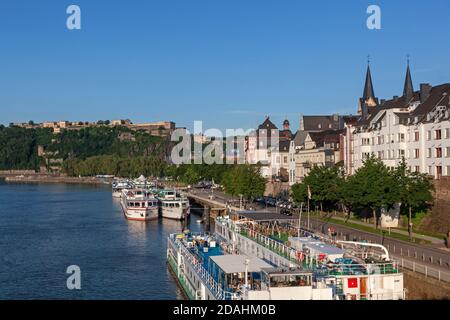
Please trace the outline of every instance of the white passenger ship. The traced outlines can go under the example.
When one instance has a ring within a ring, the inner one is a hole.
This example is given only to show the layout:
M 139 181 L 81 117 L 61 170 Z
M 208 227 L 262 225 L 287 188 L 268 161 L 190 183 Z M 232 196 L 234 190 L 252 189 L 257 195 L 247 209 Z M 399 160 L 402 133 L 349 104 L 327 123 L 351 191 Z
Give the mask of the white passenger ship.
M 122 191 L 121 204 L 125 217 L 129 220 L 145 221 L 158 219 L 159 214 L 158 201 L 150 191 L 143 189 L 124 189 Z
M 313 234 L 298 236 L 291 236 L 288 241 L 282 241 L 273 236 L 267 235 L 274 231 L 292 227 L 296 224 L 277 214 L 249 212 L 243 216 L 239 213 L 231 217 L 218 217 L 215 222 L 215 235 L 186 233 L 169 235 L 167 257 L 169 265 L 187 296 L 191 299 L 202 300 L 214 299 L 225 300 L 231 299 L 242 300 L 391 300 L 405 299 L 402 274 L 397 263 L 389 258 L 388 251 L 382 245 L 341 241 L 337 243 Z
M 190 213 L 190 209 L 189 200 L 185 197 L 178 193 L 174 190 L 166 189 L 161 191 L 159 196 L 160 204 L 161 216 L 164 218 L 179 220 L 187 219 Z

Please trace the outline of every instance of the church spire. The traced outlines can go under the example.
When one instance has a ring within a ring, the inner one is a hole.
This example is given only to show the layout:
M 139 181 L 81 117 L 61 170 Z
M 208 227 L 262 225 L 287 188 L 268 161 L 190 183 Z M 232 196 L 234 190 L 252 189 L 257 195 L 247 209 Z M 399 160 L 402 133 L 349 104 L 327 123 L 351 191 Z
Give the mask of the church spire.
M 375 95 L 374 92 L 372 79 L 371 75 L 370 64 L 370 57 L 369 55 L 368 61 L 368 65 L 367 70 L 365 83 L 363 95 L 363 101 L 366 101 L 370 99 L 370 98 L 375 99 Z
M 407 63 L 407 70 L 405 80 L 403 95 L 405 96 L 408 101 L 413 97 L 414 92 L 411 74 L 410 69 L 409 60 L 409 56 L 408 54 Z

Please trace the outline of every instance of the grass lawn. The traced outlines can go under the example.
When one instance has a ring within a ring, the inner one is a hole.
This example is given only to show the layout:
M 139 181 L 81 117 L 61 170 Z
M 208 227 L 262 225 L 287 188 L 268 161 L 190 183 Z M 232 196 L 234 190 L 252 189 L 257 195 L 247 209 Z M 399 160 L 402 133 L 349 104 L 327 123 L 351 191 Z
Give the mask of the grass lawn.
M 362 225 L 350 222 L 341 221 L 341 220 L 330 218 L 331 219 L 327 219 L 319 218 L 322 219 L 320 220 L 327 221 L 337 224 L 350 227 L 359 230 L 379 235 L 381 231 L 377 230 L 376 230 L 372 227 Z M 391 230 L 391 231 L 390 235 L 387 231 L 384 236 L 387 237 L 405 241 L 409 243 L 409 236 L 397 233 L 396 233 Z M 424 244 L 431 244 L 431 242 L 429 241 L 417 238 L 413 238 L 413 242 L 415 243 Z
M 426 214 L 417 214 L 417 217 L 413 218 L 413 225 L 414 223 L 413 232 L 420 235 L 434 237 L 440 239 L 445 239 L 445 234 L 428 231 L 418 230 L 416 226 L 420 224 L 420 222 Z M 351 217 L 346 224 L 342 222 L 337 219 L 330 218 L 333 220 L 333 223 L 347 225 L 355 228 L 373 233 L 377 233 L 377 231 L 373 228 L 360 225 L 353 223 L 352 225 L 351 221 L 359 222 L 363 222 L 362 220 L 356 217 Z M 409 237 L 402 234 L 397 233 L 393 236 L 396 229 L 408 232 L 408 229 L 403 227 L 399 227 L 391 229 L 391 237 L 393 237 L 402 240 L 409 241 Z M 323 213 L 317 212 L 310 212 L 310 215 L 319 218 L 323 221 L 322 217 Z M 425 240 L 415 238 L 417 243 L 424 243 Z M 343 218 L 347 218 L 347 217 L 338 213 L 338 217 Z M 302 216 L 306 216 L 305 212 Z M 421 240 L 423 242 L 417 242 Z M 428 240 L 426 243 L 430 243 Z

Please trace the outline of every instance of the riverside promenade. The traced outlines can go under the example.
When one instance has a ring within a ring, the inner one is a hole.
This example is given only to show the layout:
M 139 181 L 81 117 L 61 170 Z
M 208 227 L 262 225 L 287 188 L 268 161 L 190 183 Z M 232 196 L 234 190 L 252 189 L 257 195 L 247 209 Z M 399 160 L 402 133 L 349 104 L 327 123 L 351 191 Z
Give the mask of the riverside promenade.
M 88 177 L 71 177 L 58 175 L 40 174 L 25 174 L 13 175 L 1 174 L 0 178 L 4 178 L 5 182 L 16 183 L 38 183 L 71 184 L 78 184 L 99 185 L 110 184 L 112 179 L 108 178 Z

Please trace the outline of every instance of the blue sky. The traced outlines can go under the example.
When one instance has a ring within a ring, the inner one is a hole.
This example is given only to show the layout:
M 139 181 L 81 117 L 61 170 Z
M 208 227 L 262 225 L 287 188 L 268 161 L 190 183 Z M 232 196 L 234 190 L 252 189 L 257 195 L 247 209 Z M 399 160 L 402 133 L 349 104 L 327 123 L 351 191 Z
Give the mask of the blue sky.
M 434 85 L 450 81 L 450 0 L 342 1 L 258 0 L 70 0 L 1 0 L 0 12 L 0 123 L 34 120 L 90 120 L 128 118 L 135 122 L 173 120 L 180 126 L 192 127 L 194 120 L 204 120 L 204 128 L 251 128 L 263 121 L 268 114 L 278 126 L 287 115 L 296 130 L 299 114 L 356 113 L 358 98 L 362 95 L 367 56 L 371 55 L 372 72 L 376 95 L 381 98 L 401 95 L 406 63 L 406 55 L 410 53 L 413 79 L 416 89 L 421 82 L 429 82 Z M 70 31 L 66 29 L 66 8 L 71 4 L 80 5 L 82 12 L 82 30 Z M 371 4 L 380 5 L 382 12 L 382 30 L 368 30 L 366 26 L 367 8 Z

